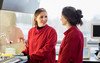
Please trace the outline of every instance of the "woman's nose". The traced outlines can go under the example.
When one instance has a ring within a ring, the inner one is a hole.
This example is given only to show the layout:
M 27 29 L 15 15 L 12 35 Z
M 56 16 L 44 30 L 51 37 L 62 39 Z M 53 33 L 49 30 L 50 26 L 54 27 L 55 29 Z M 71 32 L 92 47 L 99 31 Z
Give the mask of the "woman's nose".
M 43 18 L 43 20 L 47 20 L 47 18 Z

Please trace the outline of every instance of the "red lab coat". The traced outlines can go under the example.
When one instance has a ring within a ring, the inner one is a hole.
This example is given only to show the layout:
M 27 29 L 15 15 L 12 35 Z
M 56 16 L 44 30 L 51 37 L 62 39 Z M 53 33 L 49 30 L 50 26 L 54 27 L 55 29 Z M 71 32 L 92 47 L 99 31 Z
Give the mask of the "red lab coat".
M 30 56 L 29 63 L 55 63 L 55 57 L 56 59 L 55 55 L 56 56 L 55 50 L 55 46 L 57 41 L 57 34 L 55 30 L 51 27 L 47 25 L 41 29 L 37 29 L 37 27 L 35 27 L 31 29 L 30 30 L 28 36 L 28 42 L 26 46 L 26 49 L 22 52 L 25 54 Z
M 83 41 L 84 43 L 83 34 L 82 35 L 81 31 L 79 31 L 79 29 L 75 26 L 73 26 L 65 32 L 64 33 L 65 36 L 60 47 L 60 50 L 58 58 L 58 63 L 82 63 L 83 55 L 83 45 L 84 47 Z

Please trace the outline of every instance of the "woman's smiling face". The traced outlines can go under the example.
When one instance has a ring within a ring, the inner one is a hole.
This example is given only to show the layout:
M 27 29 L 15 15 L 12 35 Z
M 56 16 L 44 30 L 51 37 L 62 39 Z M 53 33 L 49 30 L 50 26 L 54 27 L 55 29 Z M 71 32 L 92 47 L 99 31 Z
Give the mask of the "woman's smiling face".
M 35 18 L 39 27 L 45 26 L 47 22 L 48 18 L 47 16 L 47 12 L 42 12 L 36 17 Z

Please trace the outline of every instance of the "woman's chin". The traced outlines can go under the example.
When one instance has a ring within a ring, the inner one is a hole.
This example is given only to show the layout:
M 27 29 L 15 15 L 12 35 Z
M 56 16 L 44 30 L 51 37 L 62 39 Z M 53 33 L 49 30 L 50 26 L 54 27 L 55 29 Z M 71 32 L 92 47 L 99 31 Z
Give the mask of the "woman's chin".
M 46 25 L 47 24 L 42 24 L 38 27 L 42 27 Z

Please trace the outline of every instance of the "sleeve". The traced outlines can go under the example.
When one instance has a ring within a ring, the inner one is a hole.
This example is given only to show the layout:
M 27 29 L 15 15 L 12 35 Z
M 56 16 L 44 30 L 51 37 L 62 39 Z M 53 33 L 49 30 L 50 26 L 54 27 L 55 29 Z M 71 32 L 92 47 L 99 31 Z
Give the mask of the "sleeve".
M 26 43 L 26 47 L 24 51 L 23 49 L 22 53 L 25 55 L 29 55 L 28 52 L 29 54 L 29 50 L 28 41 Z
M 25 51 L 24 49 L 22 52 L 24 55 L 29 55 L 29 42 L 30 34 L 30 30 L 28 33 L 28 40 L 25 41 L 26 45 Z
M 31 55 L 34 56 L 32 57 L 38 60 L 42 60 L 48 57 L 48 54 L 54 49 L 57 42 L 57 34 L 55 30 L 53 30 L 52 32 L 51 30 L 51 34 L 50 32 L 48 39 L 47 37 L 47 41 L 42 49 L 38 49 L 40 50 L 35 54 Z
M 69 63 L 73 61 L 72 59 L 73 57 L 73 53 L 75 53 L 76 48 L 78 39 L 75 39 L 75 37 L 70 37 L 66 39 L 65 40 L 65 44 L 66 44 L 62 49 L 62 51 L 58 59 L 58 63 Z

